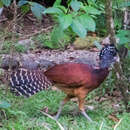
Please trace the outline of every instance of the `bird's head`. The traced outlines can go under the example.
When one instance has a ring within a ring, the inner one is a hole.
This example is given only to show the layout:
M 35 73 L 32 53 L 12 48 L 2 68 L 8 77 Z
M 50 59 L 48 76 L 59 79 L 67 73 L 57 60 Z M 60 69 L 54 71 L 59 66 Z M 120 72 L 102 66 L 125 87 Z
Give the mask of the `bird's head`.
M 116 60 L 117 62 L 119 58 L 118 58 L 117 54 L 117 50 L 115 46 L 113 45 L 115 44 L 111 44 L 109 45 L 104 45 L 106 46 L 102 48 L 99 55 L 100 61 L 100 67 L 102 68 L 106 68 L 110 67 L 111 64 L 116 62 Z

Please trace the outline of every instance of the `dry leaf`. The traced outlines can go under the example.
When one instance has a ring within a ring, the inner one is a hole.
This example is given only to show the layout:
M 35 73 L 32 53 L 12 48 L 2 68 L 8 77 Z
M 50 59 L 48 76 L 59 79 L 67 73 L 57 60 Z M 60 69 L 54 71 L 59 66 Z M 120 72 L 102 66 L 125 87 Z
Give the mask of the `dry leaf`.
M 120 120 L 115 116 L 117 115 L 109 115 L 108 118 L 115 122 L 118 122 Z

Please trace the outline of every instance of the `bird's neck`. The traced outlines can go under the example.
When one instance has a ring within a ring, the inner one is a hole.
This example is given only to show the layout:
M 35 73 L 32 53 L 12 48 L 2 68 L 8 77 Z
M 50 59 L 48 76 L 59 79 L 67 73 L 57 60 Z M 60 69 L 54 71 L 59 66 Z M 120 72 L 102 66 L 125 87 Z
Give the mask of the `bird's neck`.
M 109 73 L 109 72 L 108 68 L 103 68 L 105 69 L 102 68 L 98 68 L 100 69 L 95 69 L 93 70 L 94 78 L 94 79 L 100 83 L 103 82 Z

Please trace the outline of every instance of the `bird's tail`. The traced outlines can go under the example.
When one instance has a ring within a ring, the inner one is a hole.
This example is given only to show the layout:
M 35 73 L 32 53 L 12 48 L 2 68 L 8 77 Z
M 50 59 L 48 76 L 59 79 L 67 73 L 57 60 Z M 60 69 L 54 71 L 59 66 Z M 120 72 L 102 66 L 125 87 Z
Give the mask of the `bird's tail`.
M 10 76 L 10 80 L 11 92 L 17 93 L 15 94 L 18 95 L 23 95 L 27 97 L 28 97 L 35 94 L 36 93 L 43 90 L 47 89 L 52 85 L 51 83 L 44 74 L 44 72 L 40 70 L 31 70 L 23 69 L 19 69 L 16 71 L 12 72 Z

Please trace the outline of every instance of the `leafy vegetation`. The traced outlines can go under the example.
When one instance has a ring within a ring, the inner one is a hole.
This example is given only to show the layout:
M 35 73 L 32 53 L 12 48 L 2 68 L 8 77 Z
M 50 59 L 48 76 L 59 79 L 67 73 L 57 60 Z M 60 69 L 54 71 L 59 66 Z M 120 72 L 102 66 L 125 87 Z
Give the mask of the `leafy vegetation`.
M 119 30 L 117 34 L 117 36 L 120 40 L 118 44 L 119 44 L 119 47 L 123 46 L 124 47 L 128 49 L 128 57 L 130 57 L 130 30 Z
M 101 13 L 97 8 L 90 5 L 87 5 L 82 2 L 75 0 L 70 0 L 72 1 L 68 2 L 68 6 L 66 9 L 64 6 L 60 5 L 60 1 L 59 3 L 58 0 L 54 3 L 53 7 L 47 8 L 44 12 L 44 14 L 50 14 L 55 17 L 56 20 L 58 24 L 58 27 L 54 28 L 53 32 L 55 32 L 51 38 L 55 37 L 55 42 L 60 42 L 60 41 L 63 37 L 65 32 L 69 30 L 72 33 L 74 33 L 83 38 L 86 36 L 88 31 L 95 31 L 96 25 L 95 21 L 96 15 L 99 15 Z M 61 36 L 57 35 L 59 34 L 63 34 Z
M 44 129 L 51 129 L 55 130 L 60 129 L 56 122 L 48 117 L 47 117 L 40 112 L 41 111 L 45 111 L 46 109 L 48 110 L 48 114 L 55 115 L 56 112 L 59 106 L 59 103 L 64 96 L 65 96 L 62 92 L 52 91 L 47 91 L 41 92 L 29 98 L 17 97 L 16 97 L 9 92 L 6 94 L 4 94 L 4 91 L 0 89 L 0 99 L 5 100 L 7 100 L 11 105 L 11 107 L 1 110 L 3 111 L 0 110 L 1 115 L 0 118 L 0 124 L 2 125 L 2 129 L 22 129 L 20 130 L 27 129 L 39 129 L 37 130 Z M 96 91 L 89 94 L 87 101 L 88 101 L 87 105 L 90 105 L 95 107 L 95 109 L 93 110 L 88 110 L 88 114 L 94 121 L 93 123 L 89 123 L 83 116 L 79 115 L 76 111 L 77 106 L 76 103 L 70 102 L 66 104 L 63 110 L 63 112 L 61 116 L 58 121 L 59 121 L 64 128 L 69 129 L 83 130 L 85 129 L 92 130 L 96 130 L 102 128 L 102 130 L 110 129 L 110 130 L 118 123 L 109 118 L 109 115 L 113 113 L 113 109 L 112 109 L 110 104 L 111 100 L 108 100 L 99 104 L 94 98 L 97 92 Z M 121 119 L 121 122 L 117 128 L 119 130 L 128 130 L 129 126 L 130 114 L 128 113 L 123 112 L 122 114 L 116 113 L 115 115 L 117 119 Z M 103 126 L 100 125 L 103 123 Z M 3 112 L 5 113 L 3 116 Z
M 41 34 L 36 37 L 34 37 L 34 40 L 37 41 L 41 48 L 42 47 L 47 47 L 52 49 L 63 48 L 68 45 L 69 42 L 71 42 L 71 37 L 68 35 L 66 35 L 70 32 L 67 32 L 67 34 L 65 33 L 61 33 L 63 32 L 58 33 L 56 32 L 61 30 L 58 29 L 60 28 L 56 28 L 54 29 L 52 30 L 54 31 L 47 33 Z M 59 41 L 58 45 L 57 43 L 56 40 L 57 42 L 59 39 Z M 60 41 L 59 38 L 59 37 L 58 36 L 60 36 Z M 56 35 L 57 33 L 57 36 Z

